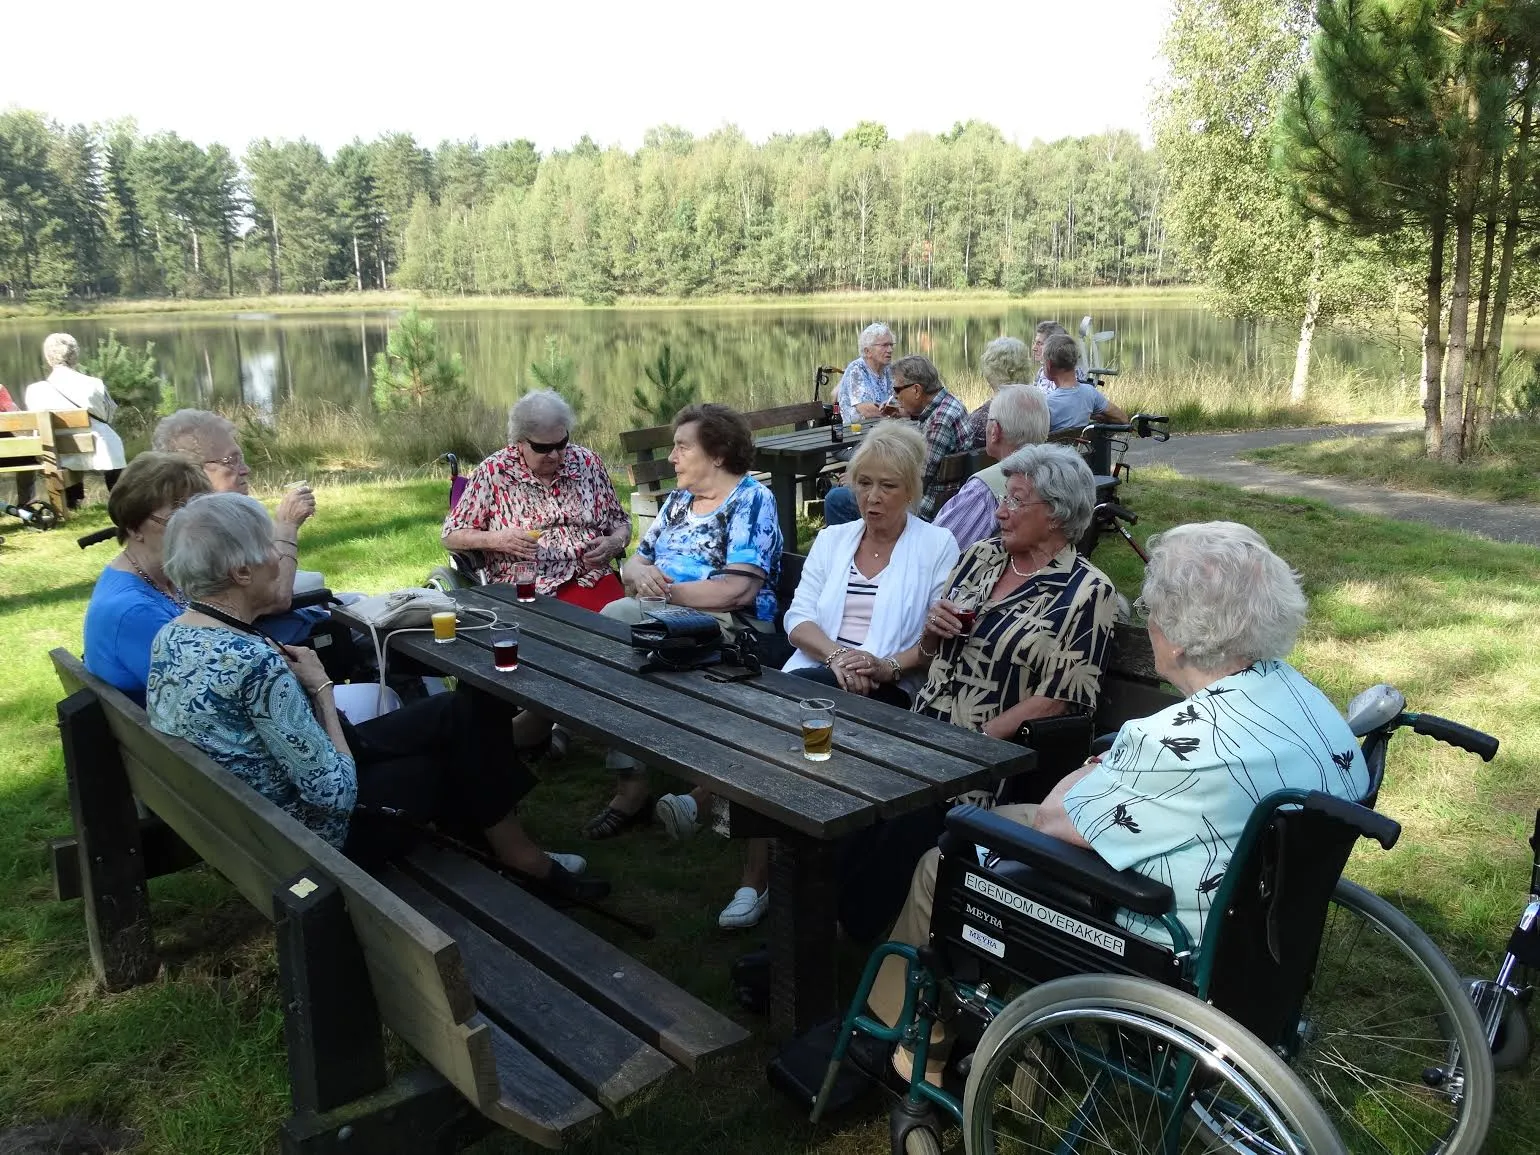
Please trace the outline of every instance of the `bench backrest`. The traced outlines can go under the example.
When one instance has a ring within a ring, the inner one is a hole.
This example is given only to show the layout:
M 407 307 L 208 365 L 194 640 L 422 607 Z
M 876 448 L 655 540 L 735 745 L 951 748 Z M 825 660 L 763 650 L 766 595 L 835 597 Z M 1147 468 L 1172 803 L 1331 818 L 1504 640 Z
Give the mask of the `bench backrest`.
M 976 473 L 994 463 L 995 459 L 981 449 L 946 456 L 941 461 L 931 487 L 938 495 L 935 508 L 938 509 L 954 496 L 964 483 Z
M 661 490 L 660 482 L 674 477 L 674 469 L 666 454 L 657 457 L 656 450 L 672 446 L 674 427 L 670 424 L 632 430 L 621 434 L 621 448 L 634 457 L 628 464 L 630 479 L 640 492 L 653 493 Z M 781 427 L 805 428 L 824 419 L 825 413 L 822 403 L 809 401 L 743 413 L 752 432 L 758 433 Z
M 1156 671 L 1148 633 L 1144 628 L 1118 622 L 1114 627 L 1093 729 L 1095 735 L 1114 732 L 1127 720 L 1145 717 L 1180 701 L 1182 696 L 1169 689 Z
M 342 889 L 354 931 L 361 946 L 381 1019 L 485 1114 L 498 1120 L 500 1091 L 491 1030 L 478 1013 L 456 942 L 353 862 L 191 744 L 151 729 L 144 711 L 111 686 L 92 676 L 72 654 L 57 648 L 50 655 L 66 694 L 87 690 L 101 704 L 133 792 L 269 919 L 273 919 L 273 890 L 307 868 L 322 872 Z
M 91 453 L 95 450 L 96 438 L 90 427 L 89 415 L 86 410 L 20 411 L 0 412 L 0 471 L 13 472 L 57 469 L 57 454 Z

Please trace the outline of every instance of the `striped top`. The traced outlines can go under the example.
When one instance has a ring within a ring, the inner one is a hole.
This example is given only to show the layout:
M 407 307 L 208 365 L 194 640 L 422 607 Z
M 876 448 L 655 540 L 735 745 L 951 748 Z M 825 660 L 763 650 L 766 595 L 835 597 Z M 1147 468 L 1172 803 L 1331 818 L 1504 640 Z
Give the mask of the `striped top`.
M 858 647 L 864 644 L 870 630 L 873 610 L 882 577 L 887 568 L 870 578 L 862 574 L 852 559 L 848 573 L 843 617 L 835 641 L 841 645 Z

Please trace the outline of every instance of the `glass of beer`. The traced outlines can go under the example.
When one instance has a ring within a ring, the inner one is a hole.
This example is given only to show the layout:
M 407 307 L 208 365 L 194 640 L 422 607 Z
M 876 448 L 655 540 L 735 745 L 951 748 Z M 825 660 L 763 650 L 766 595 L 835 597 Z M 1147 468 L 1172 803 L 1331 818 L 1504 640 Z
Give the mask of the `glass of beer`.
M 977 614 L 977 605 L 965 592 L 962 587 L 958 585 L 949 592 L 947 600 L 953 605 L 952 613 L 958 618 L 964 633 L 970 633 L 973 628 Z
M 499 630 L 493 635 L 492 651 L 495 668 L 502 671 L 513 671 L 519 668 L 519 627 L 515 624 Z
M 516 597 L 519 602 L 534 602 L 536 595 L 536 568 L 534 564 L 529 562 L 516 563 L 514 572 L 516 588 Z
M 435 642 L 440 644 L 454 641 L 456 637 L 457 618 L 455 611 L 442 611 L 431 614 L 431 621 Z
M 804 756 L 808 761 L 826 761 L 831 757 L 835 702 L 828 699 L 807 699 L 799 702 L 799 707 Z

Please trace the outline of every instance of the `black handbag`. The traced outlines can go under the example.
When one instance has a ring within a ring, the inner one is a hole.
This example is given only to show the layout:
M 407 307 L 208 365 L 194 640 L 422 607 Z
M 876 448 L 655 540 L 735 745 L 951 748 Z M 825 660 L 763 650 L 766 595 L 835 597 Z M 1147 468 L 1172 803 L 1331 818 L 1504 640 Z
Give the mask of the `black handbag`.
M 648 653 L 648 661 L 644 669 L 690 670 L 718 664 L 722 659 L 723 638 L 721 625 L 715 617 L 699 611 L 675 608 L 651 617 L 631 627 L 631 643 L 634 649 Z

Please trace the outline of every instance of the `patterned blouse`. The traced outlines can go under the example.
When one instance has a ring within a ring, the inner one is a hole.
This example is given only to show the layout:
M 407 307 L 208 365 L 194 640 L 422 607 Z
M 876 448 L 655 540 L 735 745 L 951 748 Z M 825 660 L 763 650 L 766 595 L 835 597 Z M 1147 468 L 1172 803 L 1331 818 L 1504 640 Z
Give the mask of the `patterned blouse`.
M 350 815 L 358 797 L 355 760 L 336 749 L 315 715 L 305 691 L 276 650 L 261 639 L 222 627 L 199 627 L 168 623 L 152 643 L 147 695 L 147 713 L 154 729 L 191 741 L 229 771 L 339 849 L 347 838 Z
M 1368 789 L 1368 772 L 1357 742 L 1332 701 L 1287 663 L 1268 659 L 1229 676 L 1154 715 L 1126 723 L 1100 764 L 1069 790 L 1064 803 L 1071 822 L 1097 853 L 1116 869 L 1133 868 L 1171 887 L 1175 894 L 1174 912 L 1197 946 L 1202 935 L 1211 900 L 1228 865 L 1235 844 L 1257 801 L 1283 788 L 1318 790 L 1356 802 Z M 1160 920 L 1123 911 L 1118 921 L 1145 938 L 1168 944 L 1171 937 Z
M 715 511 L 701 516 L 691 512 L 692 494 L 687 490 L 671 490 L 636 550 L 638 555 L 661 569 L 674 581 L 685 582 L 709 579 L 733 568 L 753 567 L 765 575 L 754 604 L 753 615 L 759 621 L 773 621 L 777 615 L 776 589 L 783 543 L 774 498 L 763 484 L 746 475 Z
M 569 581 L 591 588 L 608 570 L 586 568 L 580 555 L 600 538 L 618 533 L 630 523 L 601 459 L 586 447 L 570 446 L 564 451 L 561 468 L 549 484 L 532 475 L 516 445 L 492 453 L 473 470 L 463 493 L 443 524 L 444 535 L 459 530 L 543 529 L 536 551 L 537 592 L 550 595 Z M 494 582 L 513 582 L 516 559 L 510 554 L 488 552 L 488 578 Z
M 861 404 L 883 405 L 893 400 L 893 391 L 891 365 L 884 366 L 880 373 L 875 373 L 867 363 L 864 357 L 859 356 L 848 364 L 839 384 L 837 395 L 843 418 L 847 422 L 857 419 L 856 405 Z
M 1010 560 L 999 538 L 989 538 L 967 549 L 942 588 L 962 587 L 963 595 L 980 607 L 971 633 L 941 643 L 914 706 L 915 711 L 976 731 L 1009 708 L 1030 697 L 1052 698 L 1090 712 L 1096 705 L 1114 618 L 1115 592 L 1111 582 L 1069 545 L 1014 591 L 997 601 L 986 601 Z

